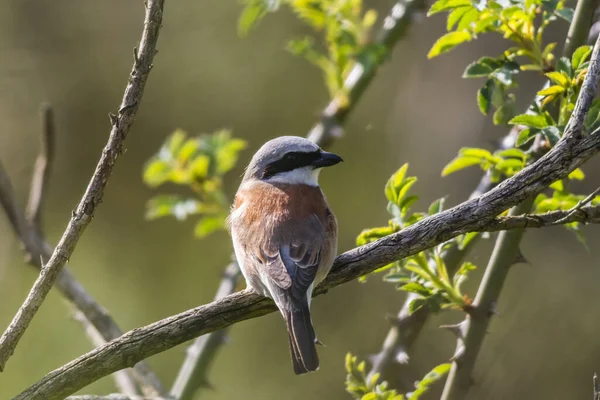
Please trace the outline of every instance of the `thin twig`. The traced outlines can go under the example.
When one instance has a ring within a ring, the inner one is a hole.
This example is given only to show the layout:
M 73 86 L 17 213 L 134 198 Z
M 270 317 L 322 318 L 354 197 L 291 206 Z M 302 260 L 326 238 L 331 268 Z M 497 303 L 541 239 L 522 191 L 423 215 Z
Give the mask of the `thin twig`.
M 30 225 L 39 232 L 41 232 L 41 209 L 47 189 L 49 177 L 51 173 L 51 168 L 53 164 L 55 135 L 54 118 L 53 110 L 49 104 L 44 104 L 41 110 L 42 120 L 41 148 L 35 163 L 34 169 L 26 212 L 26 218 Z
M 389 263 L 418 253 L 464 233 L 479 230 L 505 210 L 540 192 L 554 182 L 565 177 L 600 151 L 600 132 L 583 137 L 578 141 L 562 139 L 543 157 L 480 197 L 465 202 L 450 209 L 428 217 L 398 232 L 349 251 L 337 257 L 331 271 L 325 281 L 316 288 L 315 294 L 321 294 L 331 288 L 353 280 Z M 99 348 L 95 349 L 50 373 L 18 396 L 15 400 L 52 400 L 65 397 L 108 374 L 201 335 L 219 330 L 238 322 L 276 311 L 272 301 L 249 290 L 243 290 L 217 301 L 133 330 Z M 580 108 L 575 111 L 572 118 L 579 118 L 578 112 L 585 114 L 587 110 Z M 577 134 L 577 132 L 566 133 L 566 138 Z M 584 85 L 583 91 L 589 87 Z
M 331 101 L 323 112 L 320 120 L 309 132 L 307 137 L 312 140 L 322 148 L 327 149 L 341 134 L 341 128 L 347 116 L 372 80 L 376 71 L 386 59 L 382 56 L 377 61 L 363 64 L 358 61 L 344 83 L 344 88 L 349 96 L 349 102 L 342 107 L 338 100 Z M 170 393 L 179 400 L 186 400 L 191 399 L 198 388 L 211 386 L 207 376 L 207 371 L 217 350 L 224 342 L 226 331 L 220 331 L 200 337 L 188 348 L 186 357 Z M 415 13 L 424 10 L 425 4 L 423 0 L 401 0 L 394 6 L 389 15 L 385 20 L 377 42 L 390 52 L 399 40 L 403 37 L 406 30 L 412 21 Z M 230 273 L 226 271 L 217 293 L 216 300 L 235 291 L 235 285 L 230 284 Z M 240 275 L 238 267 L 229 265 L 227 269 L 235 267 L 237 271 L 236 279 Z M 228 292 L 223 288 L 229 288 Z
M 147 5 L 142 38 L 140 44 L 139 61 L 134 64 L 118 114 L 111 118 L 112 127 L 109 139 L 86 191 L 79 204 L 73 213 L 68 225 L 55 250 L 47 263 L 47 272 L 32 289 L 26 300 L 15 316 L 9 327 L 0 338 L 0 371 L 2 371 L 32 319 L 52 287 L 63 267 L 71 256 L 77 243 L 83 232 L 91 220 L 96 207 L 101 202 L 104 189 L 117 159 L 123 151 L 123 143 L 132 124 L 140 104 L 147 77 L 151 69 L 162 19 L 162 9 L 164 0 L 150 0 Z
M 574 214 L 581 210 L 582 207 L 587 204 L 594 200 L 594 199 L 599 192 L 600 194 L 600 187 L 599 187 L 585 198 L 577 203 L 570 211 L 565 217 L 560 220 L 555 222 L 555 224 L 564 224 L 562 223 L 573 222 L 569 220 Z

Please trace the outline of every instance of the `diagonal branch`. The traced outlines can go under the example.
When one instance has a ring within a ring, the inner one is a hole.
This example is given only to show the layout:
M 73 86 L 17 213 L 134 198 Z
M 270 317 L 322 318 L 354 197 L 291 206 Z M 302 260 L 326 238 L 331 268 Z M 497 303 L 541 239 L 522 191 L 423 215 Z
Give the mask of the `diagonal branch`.
M 463 399 L 467 394 L 472 384 L 473 374 L 475 363 L 487 332 L 489 324 L 508 274 L 510 267 L 514 264 L 522 261 L 519 246 L 524 230 L 520 228 L 511 231 L 502 232 L 498 237 L 471 309 L 461 326 L 462 337 L 458 339 L 455 353 L 450 371 L 441 398 L 445 400 Z M 561 141 L 566 142 L 576 143 L 584 138 L 583 128 L 586 116 L 596 92 L 598 78 L 600 74 L 600 37 L 596 42 L 590 60 L 589 67 L 576 102 L 573 113 L 570 118 Z M 534 204 L 534 196 L 529 196 L 524 202 L 519 204 L 510 211 L 511 216 L 529 212 Z M 584 14 L 594 8 L 593 1 L 578 1 L 576 14 Z M 571 31 L 576 30 L 586 30 L 589 25 L 585 25 L 579 17 L 576 21 L 585 26 L 576 29 L 572 27 Z M 576 45 L 572 42 L 567 48 L 572 48 Z M 570 151 L 566 148 L 561 151 Z M 568 219 L 570 214 L 563 218 Z
M 466 232 L 481 230 L 503 211 L 538 193 L 554 182 L 565 177 L 600 151 L 600 133 L 595 133 L 579 139 L 580 133 L 573 130 L 579 124 L 570 124 L 563 138 L 545 155 L 535 162 L 487 193 L 445 211 L 426 218 L 401 231 L 347 252 L 337 257 L 331 272 L 323 283 L 316 289 L 316 294 L 321 294 L 332 288 L 353 280 L 391 262 L 418 253 Z M 133 364 L 138 361 L 173 347 L 197 336 L 215 331 L 241 321 L 270 313 L 276 309 L 271 301 L 249 290 L 244 290 L 210 303 L 131 331 L 99 348 L 95 349 L 50 373 L 18 396 L 15 400 L 36 399 L 52 400 L 65 397 L 108 374 Z M 591 68 L 581 93 L 591 88 L 589 81 L 598 79 L 597 68 Z M 584 107 L 577 107 L 572 117 L 575 121 L 584 117 L 588 110 Z
M 123 143 L 132 124 L 140 104 L 147 77 L 152 67 L 152 63 L 155 53 L 162 17 L 163 0 L 148 1 L 139 53 L 135 61 L 118 114 L 111 116 L 112 127 L 109 139 L 86 191 L 79 204 L 73 213 L 65 231 L 51 257 L 47 262 L 45 274 L 41 274 L 26 300 L 17 313 L 8 328 L 0 338 L 0 372 L 4 369 L 5 364 L 11 355 L 35 314 L 58 277 L 60 272 L 72 254 L 77 243 L 83 232 L 91 220 L 96 207 L 101 201 L 104 189 L 117 159 L 123 150 Z

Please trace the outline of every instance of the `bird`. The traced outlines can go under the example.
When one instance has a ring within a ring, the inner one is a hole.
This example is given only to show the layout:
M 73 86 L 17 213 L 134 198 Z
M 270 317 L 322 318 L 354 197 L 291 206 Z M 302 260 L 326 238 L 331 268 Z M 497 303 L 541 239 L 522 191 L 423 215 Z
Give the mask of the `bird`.
M 318 183 L 319 172 L 324 168 L 335 165 L 342 161 L 340 156 L 323 150 L 315 143 L 305 138 L 293 136 L 281 136 L 267 142 L 255 153 L 247 167 L 233 202 L 228 222 L 236 258 L 247 285 L 255 291 L 273 300 L 283 317 L 287 329 L 294 373 L 298 375 L 318 370 L 319 360 L 315 344 L 321 344 L 316 337 L 310 314 L 310 305 L 314 287 L 327 277 L 336 255 L 338 230 L 337 221 Z

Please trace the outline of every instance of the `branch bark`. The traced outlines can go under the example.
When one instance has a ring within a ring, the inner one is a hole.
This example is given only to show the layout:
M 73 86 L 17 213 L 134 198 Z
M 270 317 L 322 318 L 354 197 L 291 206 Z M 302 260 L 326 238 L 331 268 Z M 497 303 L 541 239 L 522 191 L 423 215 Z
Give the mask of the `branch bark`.
M 581 133 L 573 130 L 583 126 L 578 123 L 570 123 L 562 139 L 543 157 L 485 194 L 448 210 L 424 219 L 401 231 L 347 252 L 337 257 L 332 270 L 325 281 L 317 289 L 315 294 L 321 294 L 332 288 L 353 280 L 393 261 L 412 255 L 467 232 L 481 230 L 500 213 L 541 191 L 552 183 L 567 176 L 571 172 L 600 151 L 600 131 L 582 138 Z M 162 320 L 142 328 L 135 329 L 61 367 L 50 373 L 18 396 L 18 400 L 42 399 L 49 400 L 62 398 L 108 374 L 134 364 L 138 361 L 173 347 L 197 336 L 215 331 L 241 321 L 270 313 L 276 309 L 271 301 L 249 290 L 244 290 L 209 304 L 201 306 Z M 598 68 L 591 66 L 582 93 L 591 89 L 590 81 L 598 79 Z M 583 107 L 576 107 L 571 120 L 578 121 L 584 118 L 590 104 L 584 103 Z M 593 56 L 597 57 L 597 48 Z
M 13 352 L 23 334 L 71 255 L 79 239 L 92 218 L 95 208 L 101 201 L 104 189 L 116 161 L 123 150 L 123 143 L 132 125 L 140 103 L 147 78 L 151 68 L 156 49 L 156 44 L 162 19 L 163 0 L 148 1 L 141 42 L 123 99 L 117 115 L 111 115 L 112 128 L 108 142 L 103 151 L 102 155 L 86 191 L 79 204 L 73 213 L 66 230 L 47 263 L 45 273 L 41 273 L 30 293 L 11 323 L 0 339 L 0 372 L 4 369 L 5 364 Z
M 493 253 L 487 266 L 471 310 L 461 325 L 461 334 L 457 341 L 457 345 L 451 370 L 448 376 L 442 395 L 441 400 L 452 400 L 465 398 L 471 386 L 476 359 L 482 345 L 492 316 L 510 267 L 514 264 L 522 261 L 522 256 L 519 249 L 519 244 L 524 232 L 523 227 L 512 231 L 502 232 L 496 241 Z M 600 76 L 600 37 L 594 47 L 587 72 L 572 115 L 565 130 L 563 140 L 575 142 L 583 139 L 583 128 L 586 116 L 596 93 L 598 77 Z M 525 201 L 512 209 L 509 215 L 516 215 L 529 212 L 535 200 L 532 195 Z M 581 14 L 592 10 L 580 10 L 589 5 L 587 1 L 578 2 L 576 14 Z M 555 223 L 560 223 L 575 215 L 570 209 L 566 215 L 558 219 Z M 574 50 L 575 43 L 567 44 L 566 49 Z M 570 31 L 579 31 L 583 28 L 571 27 Z M 584 24 L 583 19 L 579 18 L 579 23 Z M 575 209 L 582 207 L 580 202 Z M 587 31 L 589 24 L 583 26 Z

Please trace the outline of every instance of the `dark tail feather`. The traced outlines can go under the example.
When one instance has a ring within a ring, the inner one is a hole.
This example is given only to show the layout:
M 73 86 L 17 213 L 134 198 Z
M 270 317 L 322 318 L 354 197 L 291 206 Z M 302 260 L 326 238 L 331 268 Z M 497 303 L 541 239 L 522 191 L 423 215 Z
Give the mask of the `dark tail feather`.
M 296 305 L 295 310 L 285 312 L 286 323 L 289 336 L 290 346 L 294 370 L 297 375 L 317 370 L 319 366 L 319 361 L 315 344 L 315 333 L 311 321 L 308 303 L 304 301 L 304 304 Z

